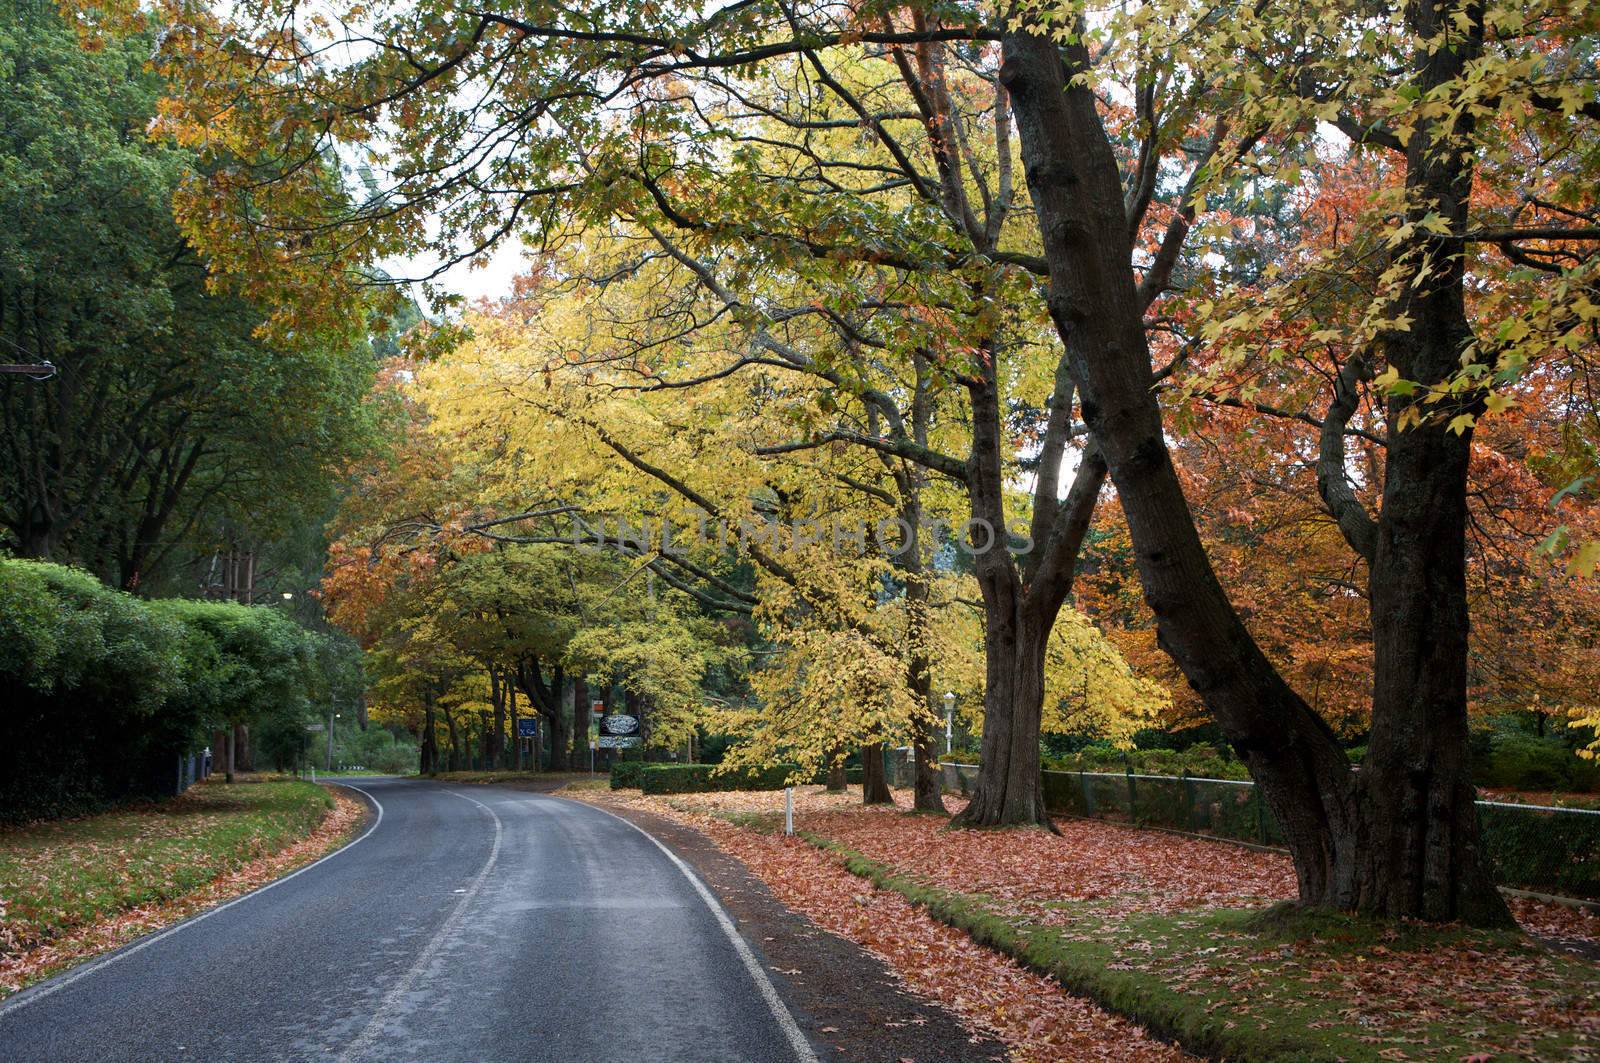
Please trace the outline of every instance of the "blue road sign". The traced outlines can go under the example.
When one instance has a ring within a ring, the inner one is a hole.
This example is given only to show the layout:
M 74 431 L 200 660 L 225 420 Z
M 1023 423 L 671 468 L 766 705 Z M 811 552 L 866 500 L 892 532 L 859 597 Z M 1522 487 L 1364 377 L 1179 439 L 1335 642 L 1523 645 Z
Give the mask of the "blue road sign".
M 537 737 L 538 733 L 537 728 L 538 722 L 537 718 L 531 717 L 519 717 L 517 720 L 517 733 L 518 737 L 529 738 Z

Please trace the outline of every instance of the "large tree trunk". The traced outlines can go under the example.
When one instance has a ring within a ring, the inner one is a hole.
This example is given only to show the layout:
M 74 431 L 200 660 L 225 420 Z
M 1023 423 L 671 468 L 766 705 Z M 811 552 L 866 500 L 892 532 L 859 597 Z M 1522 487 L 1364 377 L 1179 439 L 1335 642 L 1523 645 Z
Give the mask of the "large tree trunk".
M 848 785 L 846 768 L 842 757 L 836 757 L 831 762 L 826 777 L 826 791 L 831 792 L 842 792 L 846 790 Z
M 253 771 L 253 758 L 250 738 L 249 725 L 240 723 L 234 727 L 233 738 L 236 751 L 235 758 L 235 765 L 237 770 L 245 772 Z
M 946 814 L 937 759 L 936 720 L 932 703 L 932 682 L 929 652 L 929 592 L 921 546 L 921 528 L 923 520 L 920 492 L 922 485 L 919 471 L 901 468 L 894 472 L 900 499 L 899 514 L 907 538 L 895 558 L 895 565 L 905 576 L 907 667 L 907 685 L 918 706 L 918 715 L 911 721 L 914 764 L 913 807 L 918 811 Z M 915 432 L 919 443 L 926 443 L 925 416 L 923 405 L 920 401 L 914 409 Z
M 861 750 L 861 756 L 863 768 L 863 803 L 868 805 L 877 804 L 893 804 L 893 798 L 886 777 L 884 765 L 885 746 L 882 742 L 864 745 Z
M 1408 681 L 1393 674 L 1407 642 L 1386 628 L 1442 620 L 1459 630 L 1413 629 L 1410 646 L 1420 638 L 1439 638 L 1453 657 L 1465 616 L 1425 607 L 1397 577 L 1392 561 L 1375 567 L 1373 580 L 1378 679 L 1374 703 L 1374 733 L 1383 749 L 1373 770 L 1363 770 L 1359 785 L 1329 727 L 1280 677 L 1248 633 L 1209 564 L 1166 446 L 1131 260 L 1120 174 L 1088 84 L 1067 85 L 1072 73 L 1089 65 L 1082 43 L 1060 49 L 1044 35 L 1012 31 L 1004 39 L 1002 75 L 1016 108 L 1026 170 L 1050 271 L 1050 307 L 1084 397 L 1083 414 L 1101 447 L 1129 524 L 1144 593 L 1157 621 L 1158 637 L 1240 753 L 1286 837 L 1303 902 L 1438 918 L 1417 890 L 1394 879 L 1400 867 L 1415 866 L 1454 881 L 1443 893 L 1479 899 L 1452 912 L 1482 920 L 1481 874 L 1462 802 L 1469 792 L 1454 768 L 1464 760 L 1464 702 L 1445 695 L 1431 708 L 1395 703 L 1408 684 L 1414 694 L 1437 683 L 1414 673 Z M 1456 585 L 1455 572 L 1422 577 L 1431 548 L 1412 542 L 1399 545 L 1423 586 Z M 1446 829 L 1442 834 L 1413 824 L 1420 811 Z M 1448 468 L 1437 473 L 1440 486 L 1457 475 Z M 1431 836 L 1450 853 L 1426 847 Z M 1452 686 L 1453 663 L 1441 683 Z M 1457 519 L 1447 505 L 1441 519 Z
M 1477 398 L 1422 408 L 1432 418 L 1405 428 L 1401 417 L 1424 397 L 1418 394 L 1389 397 L 1384 490 L 1372 567 L 1370 599 L 1374 646 L 1373 724 L 1357 787 L 1363 838 L 1340 866 L 1334 902 L 1342 907 L 1437 920 L 1464 919 L 1479 925 L 1512 922 L 1479 848 L 1474 790 L 1469 776 L 1467 698 L 1469 613 L 1466 590 L 1467 486 L 1472 432 L 1451 432 L 1445 425 L 1455 414 L 1482 412 Z M 1427 385 L 1446 383 L 1475 339 L 1465 307 L 1463 243 L 1418 226 L 1417 234 L 1398 251 L 1410 274 L 1394 313 L 1410 319 L 1408 329 L 1388 331 L 1382 340 L 1385 357 L 1403 378 Z M 1433 122 L 1427 122 L 1407 142 L 1407 186 L 1413 197 L 1409 220 L 1418 224 L 1431 212 L 1447 220 L 1452 234 L 1467 230 L 1473 159 L 1437 138 Z M 1419 56 L 1414 83 L 1425 98 L 1463 73 L 1482 51 L 1482 7 L 1449 1 L 1437 5 L 1407 4 L 1405 17 L 1417 40 L 1450 33 L 1451 44 Z M 1456 122 L 1455 133 L 1468 135 L 1474 120 L 1469 110 Z
M 1479 925 L 1509 922 L 1509 914 L 1488 872 L 1479 847 L 1475 798 L 1468 764 L 1467 669 L 1467 604 L 1465 590 L 1466 475 L 1469 443 L 1433 423 L 1398 431 L 1391 420 L 1387 475 L 1371 594 L 1375 663 L 1373 722 L 1368 748 L 1356 785 L 1362 832 L 1353 846 L 1343 846 L 1333 903 L 1341 907 L 1436 920 L 1464 919 Z
M 994 542 L 973 544 L 978 579 L 984 602 L 986 673 L 981 761 L 969 804 L 954 820 L 959 826 L 1052 826 L 1044 803 L 1039 749 L 1044 693 L 1045 651 L 1051 631 L 1072 584 L 1077 559 L 1107 470 L 1096 447 L 1086 448 L 1067 498 L 1057 506 L 1055 472 L 1041 479 L 1041 492 L 1035 499 L 1034 545 L 1022 574 L 1011 555 L 1006 530 L 998 385 L 992 356 L 987 359 L 983 381 L 969 384 L 973 421 L 973 448 L 967 474 L 974 518 L 994 529 Z M 1070 422 L 1071 387 L 1063 373 L 1052 398 L 1052 429 L 1059 433 L 1063 422 Z M 1067 440 L 1058 434 L 1054 436 L 1058 458 Z
M 589 695 L 586 677 L 579 675 L 573 678 L 573 723 L 571 739 L 571 754 L 579 769 L 588 770 L 590 752 L 588 748 L 590 725 L 590 712 Z
M 462 770 L 460 745 L 458 728 L 455 714 L 448 709 L 441 706 L 447 728 L 449 745 L 448 770 L 453 771 Z
M 985 641 L 986 668 L 984 722 L 979 770 L 968 806 L 956 819 L 961 826 L 1051 825 L 1043 798 L 1040 758 L 1040 729 L 1043 702 L 1044 650 L 1050 630 L 1034 622 L 1013 593 L 986 594 Z
M 935 718 L 930 715 L 914 722 L 913 733 L 914 775 L 914 795 L 913 806 L 916 811 L 948 814 L 942 798 L 942 770 L 939 759 L 939 729 Z

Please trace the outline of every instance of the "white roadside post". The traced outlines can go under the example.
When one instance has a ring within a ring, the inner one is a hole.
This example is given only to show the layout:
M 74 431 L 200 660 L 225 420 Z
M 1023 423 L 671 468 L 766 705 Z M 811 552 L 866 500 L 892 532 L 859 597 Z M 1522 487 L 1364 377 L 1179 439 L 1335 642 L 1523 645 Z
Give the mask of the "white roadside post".
M 785 832 L 786 836 L 792 836 L 794 832 L 793 825 L 793 786 L 785 787 Z
M 953 692 L 947 691 L 943 696 L 945 711 L 945 721 L 946 755 L 951 753 L 953 741 L 953 712 L 956 696 Z

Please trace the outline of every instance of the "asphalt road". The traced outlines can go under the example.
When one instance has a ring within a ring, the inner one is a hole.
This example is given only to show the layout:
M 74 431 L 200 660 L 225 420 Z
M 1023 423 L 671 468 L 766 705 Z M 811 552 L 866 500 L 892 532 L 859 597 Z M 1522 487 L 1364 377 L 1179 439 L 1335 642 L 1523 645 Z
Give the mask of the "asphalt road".
M 454 787 L 410 780 L 362 779 L 358 784 L 382 813 L 359 841 L 276 884 L 23 992 L 0 1006 L 0 1061 L 281 1059 L 533 1061 L 812 1060 L 811 1049 L 760 962 L 689 869 L 640 829 L 597 808 L 536 794 L 492 787 Z

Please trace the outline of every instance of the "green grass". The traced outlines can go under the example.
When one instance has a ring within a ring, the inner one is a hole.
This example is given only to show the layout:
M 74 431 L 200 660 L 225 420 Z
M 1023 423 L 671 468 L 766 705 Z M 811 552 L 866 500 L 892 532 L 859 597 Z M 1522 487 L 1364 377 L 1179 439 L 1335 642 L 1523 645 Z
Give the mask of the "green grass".
M 1302 1060 L 1459 1059 L 1479 1053 L 1493 1059 L 1586 1058 L 1594 1031 L 1593 1000 L 1600 996 L 1600 966 L 1553 953 L 1515 934 L 1371 921 L 1336 913 L 1281 908 L 1262 911 L 1218 910 L 1109 916 L 1092 905 L 1050 906 L 1071 916 L 1042 925 L 1004 910 L 989 898 L 938 888 L 813 834 L 805 839 L 842 857 L 849 871 L 908 898 L 939 920 L 1037 971 L 1199 1054 L 1236 1060 Z
M 326 789 L 308 782 L 278 780 L 199 784 L 181 798 L 91 816 L 0 831 L 0 898 L 5 902 L 0 927 L 0 954 L 44 944 L 62 933 L 140 905 L 176 899 L 224 873 L 279 850 L 313 832 L 333 803 Z

